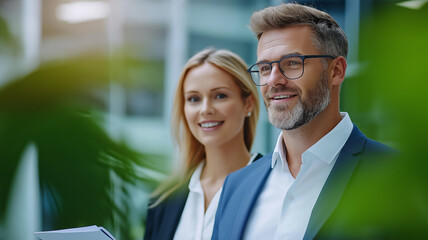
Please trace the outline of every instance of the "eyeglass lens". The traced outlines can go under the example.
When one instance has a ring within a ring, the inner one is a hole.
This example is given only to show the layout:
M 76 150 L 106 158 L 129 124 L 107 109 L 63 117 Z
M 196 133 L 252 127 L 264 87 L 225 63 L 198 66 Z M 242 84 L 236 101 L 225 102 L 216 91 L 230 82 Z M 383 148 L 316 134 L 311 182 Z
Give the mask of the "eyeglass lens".
M 303 72 L 304 64 L 301 58 L 292 56 L 294 57 L 287 57 L 280 60 L 279 65 L 281 71 L 284 76 L 289 79 L 296 79 L 302 76 Z M 258 81 L 257 84 L 262 85 L 266 84 L 268 80 L 271 73 L 273 67 L 272 65 L 278 62 L 266 63 L 262 62 L 262 63 L 255 64 L 251 70 L 252 74 L 253 80 Z

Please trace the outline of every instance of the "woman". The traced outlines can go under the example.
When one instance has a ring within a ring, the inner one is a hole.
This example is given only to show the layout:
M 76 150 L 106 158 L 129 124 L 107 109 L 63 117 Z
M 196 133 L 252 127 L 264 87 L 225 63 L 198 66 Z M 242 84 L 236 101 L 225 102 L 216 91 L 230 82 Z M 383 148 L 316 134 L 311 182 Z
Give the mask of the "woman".
M 246 70 L 246 64 L 238 55 L 226 50 L 206 49 L 193 56 L 186 64 L 179 80 L 175 95 L 174 104 L 171 123 L 175 140 L 178 146 L 179 159 L 183 164 L 184 170 L 180 171 L 180 176 L 156 190 L 148 212 L 147 218 L 145 239 L 211 239 L 215 215 L 223 183 L 228 174 L 245 166 L 261 155 L 250 155 L 250 150 L 254 139 L 259 110 L 257 90 Z

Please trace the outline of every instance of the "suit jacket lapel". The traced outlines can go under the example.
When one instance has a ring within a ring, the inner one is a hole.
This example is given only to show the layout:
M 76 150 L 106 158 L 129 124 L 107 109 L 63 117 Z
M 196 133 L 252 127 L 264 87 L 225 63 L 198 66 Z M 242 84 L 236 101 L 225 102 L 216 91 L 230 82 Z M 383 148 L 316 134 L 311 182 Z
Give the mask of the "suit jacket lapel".
M 351 176 L 359 160 L 357 154 L 363 151 L 367 139 L 354 124 L 353 130 L 349 138 L 342 149 L 338 158 L 322 190 L 312 211 L 306 232 L 305 233 L 304 239 L 313 239 L 337 206 Z
M 182 214 L 189 192 L 188 188 L 188 184 L 185 184 L 174 194 L 168 202 L 165 202 L 162 219 L 161 217 L 162 222 L 159 227 L 159 239 L 173 239 L 176 230 Z
M 262 166 L 252 168 L 255 170 L 248 174 L 247 174 L 245 179 L 242 180 L 244 181 L 243 188 L 246 192 L 246 198 L 239 198 L 240 202 L 235 204 L 239 209 L 235 218 L 235 222 L 233 226 L 233 231 L 230 239 L 242 239 L 248 220 L 256 202 L 262 190 L 271 171 L 271 164 L 272 154 L 269 154 L 258 160 L 257 163 L 252 164 L 262 164 Z

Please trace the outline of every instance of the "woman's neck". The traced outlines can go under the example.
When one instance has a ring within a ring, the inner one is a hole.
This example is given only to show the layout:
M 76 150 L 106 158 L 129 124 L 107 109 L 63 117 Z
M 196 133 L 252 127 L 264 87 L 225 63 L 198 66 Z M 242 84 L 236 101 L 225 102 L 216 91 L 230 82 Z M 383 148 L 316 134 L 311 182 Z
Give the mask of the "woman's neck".
M 207 178 L 214 179 L 225 178 L 228 174 L 241 168 L 247 165 L 250 158 L 250 154 L 246 147 L 244 143 L 240 144 L 232 144 L 224 146 L 216 147 L 206 148 L 206 162 L 200 179 Z
M 205 212 L 208 207 L 212 199 L 222 186 L 227 175 L 232 172 L 237 170 L 247 165 L 250 158 L 250 154 L 246 147 L 244 142 L 242 140 L 242 144 L 228 144 L 223 146 L 209 147 L 205 147 L 206 153 L 206 160 L 205 165 L 202 171 L 200 179 L 202 187 L 204 191 L 205 199 Z

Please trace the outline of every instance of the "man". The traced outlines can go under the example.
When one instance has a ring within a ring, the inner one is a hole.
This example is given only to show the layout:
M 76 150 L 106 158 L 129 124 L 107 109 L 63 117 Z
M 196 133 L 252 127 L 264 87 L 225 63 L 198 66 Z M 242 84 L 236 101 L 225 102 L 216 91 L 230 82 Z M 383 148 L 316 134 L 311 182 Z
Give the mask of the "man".
M 348 114 L 339 112 L 339 99 L 340 87 L 345 77 L 347 49 L 347 39 L 344 32 L 330 15 L 310 7 L 297 4 L 283 4 L 275 7 L 269 7 L 253 14 L 250 25 L 259 40 L 257 50 L 258 62 L 248 69 L 254 81 L 260 88 L 270 121 L 274 126 L 282 130 L 273 153 L 266 156 L 250 166 L 229 175 L 224 184 L 214 227 L 213 239 L 312 239 L 316 237 L 338 238 L 351 236 L 342 234 L 338 228 L 325 234 L 321 231 L 328 223 L 332 215 L 344 216 L 336 213 L 338 205 L 343 205 L 344 194 L 354 180 L 356 168 L 367 157 L 392 151 L 389 147 L 365 137 L 352 122 Z

